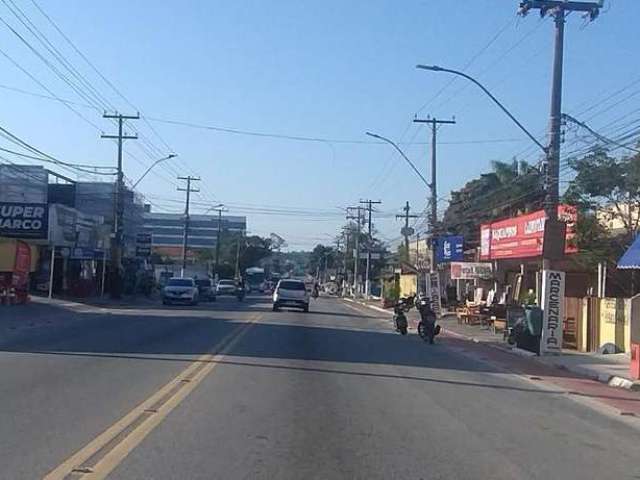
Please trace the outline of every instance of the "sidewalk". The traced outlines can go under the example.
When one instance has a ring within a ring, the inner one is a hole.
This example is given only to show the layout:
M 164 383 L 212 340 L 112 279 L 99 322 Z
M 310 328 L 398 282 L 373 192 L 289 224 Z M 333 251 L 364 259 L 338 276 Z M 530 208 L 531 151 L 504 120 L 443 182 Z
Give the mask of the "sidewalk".
M 100 307 L 126 307 L 143 306 L 158 305 L 160 302 L 160 297 L 156 294 L 147 297 L 141 294 L 137 295 L 124 295 L 119 299 L 113 299 L 106 295 L 103 297 L 98 296 L 84 297 L 65 297 L 55 296 L 51 299 L 47 298 L 48 297 L 31 294 L 31 302 L 42 304 L 67 305 L 75 305 L 77 304 Z
M 455 315 L 446 313 L 439 321 L 445 334 L 482 344 L 494 348 L 525 357 L 542 364 L 562 369 L 612 386 L 636 391 L 640 391 L 640 381 L 635 381 L 630 378 L 629 373 L 630 358 L 629 354 L 609 354 L 585 353 L 564 349 L 562 355 L 546 356 L 538 356 L 530 352 L 513 347 L 503 340 L 502 332 L 494 334 L 486 327 L 475 325 L 459 324 Z M 382 309 L 379 302 L 359 299 L 354 301 L 373 309 L 392 315 L 392 309 Z M 407 316 L 409 321 L 410 328 L 415 330 L 419 317 L 415 310 L 411 310 Z

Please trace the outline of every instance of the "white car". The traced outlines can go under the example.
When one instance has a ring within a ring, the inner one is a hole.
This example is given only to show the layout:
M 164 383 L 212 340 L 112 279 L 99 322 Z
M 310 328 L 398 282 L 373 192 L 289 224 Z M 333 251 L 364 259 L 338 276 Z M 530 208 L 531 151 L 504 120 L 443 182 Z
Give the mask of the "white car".
M 237 288 L 235 280 L 223 279 L 217 283 L 216 291 L 217 295 L 237 295 Z
M 277 285 L 273 294 L 273 311 L 278 311 L 282 307 L 289 307 L 300 308 L 305 312 L 309 312 L 309 294 L 303 281 L 287 279 L 285 280 L 280 280 Z
M 168 280 L 166 285 L 162 291 L 162 301 L 164 305 L 167 305 L 177 303 L 181 303 L 193 305 L 197 305 L 199 297 L 198 288 L 193 278 L 184 277 L 173 277 Z

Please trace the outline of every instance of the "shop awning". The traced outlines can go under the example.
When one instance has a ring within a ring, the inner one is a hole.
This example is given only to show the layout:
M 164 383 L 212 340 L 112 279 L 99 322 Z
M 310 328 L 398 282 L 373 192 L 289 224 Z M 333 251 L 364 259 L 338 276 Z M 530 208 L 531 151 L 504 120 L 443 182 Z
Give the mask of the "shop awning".
M 640 236 L 638 236 L 631 245 L 618 262 L 617 267 L 620 269 L 640 269 Z

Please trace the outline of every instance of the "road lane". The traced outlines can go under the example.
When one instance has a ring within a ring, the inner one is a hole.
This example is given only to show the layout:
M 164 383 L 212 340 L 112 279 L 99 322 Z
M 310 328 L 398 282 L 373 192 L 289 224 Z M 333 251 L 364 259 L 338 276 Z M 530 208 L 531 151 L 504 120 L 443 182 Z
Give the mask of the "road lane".
M 234 299 L 225 299 L 210 305 L 204 304 L 197 308 L 117 308 L 109 309 L 89 307 L 67 308 L 36 305 L 12 309 L 12 318 L 0 318 L 0 396 L 2 402 L 0 420 L 0 477 L 14 480 L 39 478 L 92 439 L 175 376 L 192 361 L 249 318 L 251 301 L 240 307 Z
M 198 479 L 290 478 L 345 479 L 474 478 L 521 479 L 638 478 L 640 469 L 635 462 L 637 430 L 568 399 L 561 390 L 539 388 L 447 345 L 446 339 L 431 347 L 415 338 L 392 334 L 387 321 L 370 312 L 359 312 L 334 300 L 323 299 L 313 304 L 311 314 L 292 312 L 266 313 L 260 323 L 252 327 L 209 377 L 136 449 L 113 472 L 109 478 Z

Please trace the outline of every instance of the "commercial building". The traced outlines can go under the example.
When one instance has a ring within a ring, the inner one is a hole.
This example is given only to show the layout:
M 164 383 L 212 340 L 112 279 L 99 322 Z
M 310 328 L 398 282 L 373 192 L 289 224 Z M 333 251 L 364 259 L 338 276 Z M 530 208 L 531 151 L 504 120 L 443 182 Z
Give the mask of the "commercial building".
M 115 184 L 108 182 L 77 182 L 38 166 L 9 164 L 0 166 L 0 287 L 10 285 L 24 289 L 28 287 L 48 291 L 51 278 L 54 293 L 63 292 L 78 295 L 90 295 L 100 292 L 105 274 L 109 269 L 109 243 L 114 221 L 115 203 Z M 124 258 L 135 267 L 136 239 L 137 233 L 142 230 L 143 204 L 138 195 L 126 188 L 123 195 L 124 213 Z M 64 183 L 49 183 L 53 178 Z
M 152 238 L 152 251 L 164 257 L 175 259 L 181 258 L 182 254 L 184 231 L 184 214 L 150 212 L 148 208 L 144 215 L 144 232 L 150 234 Z M 193 214 L 190 217 L 189 227 L 188 256 L 191 257 L 196 250 L 215 249 L 218 238 L 218 232 L 246 232 L 246 217 L 242 216 Z

